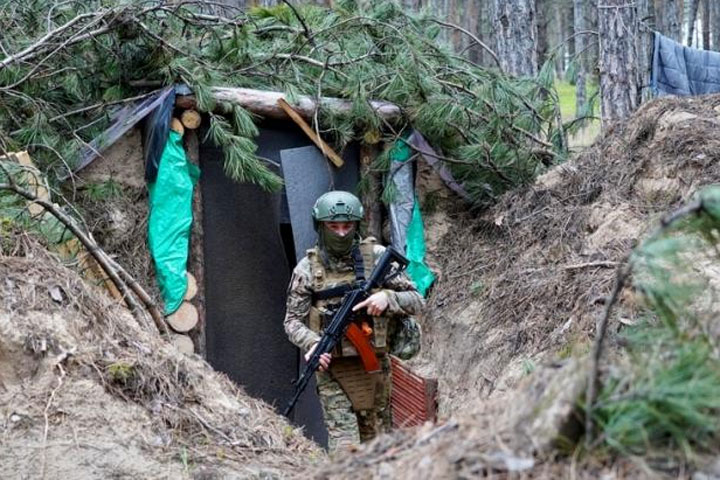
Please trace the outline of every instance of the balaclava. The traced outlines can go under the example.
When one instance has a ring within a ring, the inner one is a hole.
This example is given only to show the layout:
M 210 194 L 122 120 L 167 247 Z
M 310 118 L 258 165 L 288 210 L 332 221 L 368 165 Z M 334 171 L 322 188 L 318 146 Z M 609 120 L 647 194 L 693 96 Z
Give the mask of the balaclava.
M 320 238 L 321 246 L 331 255 L 338 257 L 349 255 L 351 252 L 357 236 L 357 226 L 356 224 L 343 236 L 339 235 L 332 231 L 323 224 L 320 230 Z

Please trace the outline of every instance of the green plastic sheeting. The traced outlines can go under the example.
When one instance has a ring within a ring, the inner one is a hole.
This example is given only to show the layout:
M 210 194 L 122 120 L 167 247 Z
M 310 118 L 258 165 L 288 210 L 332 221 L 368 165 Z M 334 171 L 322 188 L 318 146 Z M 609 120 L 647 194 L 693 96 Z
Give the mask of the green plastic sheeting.
M 157 176 L 155 182 L 149 184 L 150 213 L 148 228 L 149 247 L 155 263 L 156 276 L 165 305 L 165 314 L 171 314 L 180 307 L 187 288 L 187 280 L 186 271 L 188 255 L 190 230 L 192 222 L 192 202 L 193 188 L 200 175 L 198 167 L 188 162 L 182 144 L 181 135 L 171 130 L 162 154 Z
M 425 296 L 429 288 L 435 280 L 435 276 L 424 261 L 426 250 L 424 238 L 424 228 L 420 208 L 416 197 L 414 191 L 412 176 L 409 176 L 409 188 L 413 189 L 412 194 L 413 207 L 412 211 L 412 215 L 406 229 L 406 236 L 405 240 L 406 248 L 405 255 L 409 262 L 407 269 L 407 273 L 416 286 L 420 294 Z M 403 163 L 407 162 L 412 156 L 412 151 L 405 140 L 399 140 L 393 145 L 390 155 L 392 162 Z
M 435 280 L 435 276 L 424 261 L 426 250 L 424 239 L 424 229 L 419 206 L 416 198 L 414 205 L 412 218 L 407 230 L 407 237 L 406 256 L 410 262 L 407 269 L 408 274 L 416 286 L 421 295 L 425 296 L 429 288 Z

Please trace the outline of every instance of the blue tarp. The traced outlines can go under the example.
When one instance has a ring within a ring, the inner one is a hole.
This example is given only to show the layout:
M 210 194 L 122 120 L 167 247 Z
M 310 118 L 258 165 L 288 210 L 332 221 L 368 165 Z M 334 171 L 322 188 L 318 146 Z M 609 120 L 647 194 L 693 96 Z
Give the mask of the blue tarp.
M 708 51 L 684 46 L 667 37 L 655 32 L 651 78 L 651 86 L 654 96 L 676 95 L 680 96 L 697 95 L 720 92 L 720 52 Z

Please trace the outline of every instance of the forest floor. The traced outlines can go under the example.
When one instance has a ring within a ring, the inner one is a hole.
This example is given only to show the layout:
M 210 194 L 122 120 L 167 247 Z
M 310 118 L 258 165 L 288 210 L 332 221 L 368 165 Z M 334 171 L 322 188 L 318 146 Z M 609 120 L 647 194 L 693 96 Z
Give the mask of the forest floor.
M 603 304 L 611 289 L 616 267 L 660 215 L 686 201 L 702 185 L 720 182 L 720 137 L 716 136 L 720 95 L 699 99 L 661 99 L 646 104 L 625 124 L 616 126 L 578 156 L 546 173 L 530 186 L 505 194 L 496 206 L 481 214 L 466 211 L 447 195 L 427 217 L 429 260 L 439 275 L 423 317 L 424 345 L 415 367 L 439 378 L 440 422 L 387 434 L 332 459 L 262 402 L 253 399 L 198 357 L 187 357 L 137 324 L 133 317 L 22 232 L 5 234 L 0 265 L 0 459 L 4 478 L 339 478 L 559 478 L 653 478 L 685 475 L 677 470 L 661 471 L 638 458 L 586 455 L 574 446 L 582 434 L 577 403 L 587 383 L 586 357 Z M 615 334 L 640 313 L 631 291 L 625 291 L 611 331 L 610 349 L 621 350 Z M 422 195 L 431 194 L 428 180 Z

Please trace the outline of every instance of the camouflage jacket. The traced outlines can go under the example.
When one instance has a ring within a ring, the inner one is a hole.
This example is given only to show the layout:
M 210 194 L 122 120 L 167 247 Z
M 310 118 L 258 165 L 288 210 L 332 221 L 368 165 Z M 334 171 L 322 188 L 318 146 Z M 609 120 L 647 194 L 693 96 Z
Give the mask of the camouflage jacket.
M 313 286 L 311 279 L 311 266 L 307 255 L 298 264 L 295 268 L 289 285 L 284 326 L 286 332 L 291 342 L 303 350 L 306 351 L 319 340 L 319 335 L 306 326 L 312 303 Z M 405 317 L 415 315 L 419 313 L 424 304 L 423 298 L 417 291 L 411 280 L 404 273 L 391 279 L 385 286 L 385 290 L 388 294 L 389 304 L 385 314 L 389 316 L 398 316 Z M 341 258 L 328 257 L 329 263 L 325 268 L 336 271 L 353 271 L 353 261 L 351 256 Z M 376 263 L 386 248 L 376 244 L 373 251 Z

